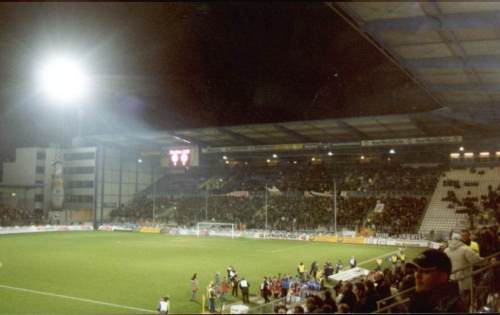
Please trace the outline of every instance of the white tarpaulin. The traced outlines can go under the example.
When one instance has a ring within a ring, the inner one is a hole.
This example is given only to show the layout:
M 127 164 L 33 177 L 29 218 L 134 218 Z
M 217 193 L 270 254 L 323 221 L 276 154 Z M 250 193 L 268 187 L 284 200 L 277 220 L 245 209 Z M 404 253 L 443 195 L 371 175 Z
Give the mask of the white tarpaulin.
M 369 274 L 369 270 L 363 268 L 357 267 L 346 270 L 347 271 L 342 271 L 336 274 L 328 276 L 329 280 L 340 281 L 349 281 L 356 278 L 363 276 L 365 276 Z

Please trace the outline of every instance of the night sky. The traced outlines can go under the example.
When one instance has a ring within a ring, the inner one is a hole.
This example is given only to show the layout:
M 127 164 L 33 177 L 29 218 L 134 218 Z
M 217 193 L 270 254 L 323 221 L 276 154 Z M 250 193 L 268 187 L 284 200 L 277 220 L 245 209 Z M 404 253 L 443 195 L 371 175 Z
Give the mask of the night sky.
M 36 63 L 46 51 L 64 51 L 81 57 L 89 67 L 95 85 L 91 96 L 83 105 L 83 128 L 85 134 L 128 132 L 230 125 L 401 113 L 430 110 L 436 106 L 426 94 L 333 11 L 321 3 L 262 3 L 202 3 L 89 3 L 38 3 L 0 4 L 0 157 L 18 146 L 47 145 L 57 132 L 58 118 L 64 117 L 67 134 L 74 133 L 76 110 L 59 111 L 47 105 L 43 97 L 34 93 L 33 70 Z

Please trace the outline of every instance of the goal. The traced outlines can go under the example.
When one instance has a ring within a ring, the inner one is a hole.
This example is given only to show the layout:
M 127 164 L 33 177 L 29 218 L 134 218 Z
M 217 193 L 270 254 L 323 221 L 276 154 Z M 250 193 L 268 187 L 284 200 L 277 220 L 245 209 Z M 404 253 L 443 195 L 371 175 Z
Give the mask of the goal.
M 235 235 L 234 230 L 234 223 L 208 222 L 198 222 L 196 231 L 198 237 L 203 236 L 224 236 L 234 238 Z

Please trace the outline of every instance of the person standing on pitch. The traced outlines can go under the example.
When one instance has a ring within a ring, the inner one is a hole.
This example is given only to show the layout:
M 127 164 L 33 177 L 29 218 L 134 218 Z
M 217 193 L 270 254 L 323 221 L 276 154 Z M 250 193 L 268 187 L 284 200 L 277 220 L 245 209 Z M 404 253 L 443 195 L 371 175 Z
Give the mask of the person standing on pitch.
M 343 264 L 341 260 L 339 259 L 336 265 L 336 268 L 335 273 L 340 273 L 338 272 L 342 271 L 343 267 Z
M 300 263 L 297 268 L 297 271 L 299 276 L 302 282 L 303 281 L 304 281 L 305 266 L 303 262 L 300 262 Z
M 357 262 L 354 256 L 351 256 L 350 261 L 349 259 L 350 268 L 355 268 L 357 266 Z
M 191 301 L 196 301 L 197 292 L 198 290 L 198 286 L 197 273 L 194 273 L 191 279 L 191 290 L 192 292 Z
M 209 284 L 208 291 L 208 301 L 209 311 L 210 313 L 214 313 L 215 312 L 216 294 L 213 281 Z
M 313 261 L 310 268 L 310 273 L 309 271 L 310 276 L 312 276 L 316 281 L 317 277 L 318 269 L 318 265 L 316 261 Z
M 239 286 L 241 290 L 243 298 L 243 303 L 249 303 L 249 287 L 250 285 L 248 281 L 243 277 L 239 283 Z
M 231 278 L 232 294 L 232 296 L 238 297 L 238 279 L 236 275 L 235 276 Z
M 159 304 L 157 308 L 158 314 L 163 315 L 167 315 L 169 311 L 169 307 L 170 305 L 168 296 L 164 296 L 166 297 L 161 297 L 160 300 Z

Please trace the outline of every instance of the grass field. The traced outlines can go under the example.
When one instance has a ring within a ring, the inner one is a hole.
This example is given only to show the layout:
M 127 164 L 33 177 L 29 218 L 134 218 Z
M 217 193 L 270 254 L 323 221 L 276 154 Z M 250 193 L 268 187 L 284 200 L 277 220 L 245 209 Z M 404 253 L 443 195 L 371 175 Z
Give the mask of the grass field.
M 201 297 L 198 303 L 190 301 L 190 277 L 194 272 L 198 272 L 201 295 L 218 270 L 224 276 L 227 265 L 234 265 L 240 276 L 246 277 L 251 283 L 251 296 L 256 294 L 262 276 L 283 273 L 294 273 L 298 263 L 303 260 L 308 268 L 313 260 L 317 260 L 321 267 L 327 259 L 335 263 L 339 258 L 346 264 L 349 257 L 354 254 L 360 264 L 367 268 L 375 267 L 373 262 L 365 262 L 378 256 L 393 252 L 396 247 L 355 245 L 292 241 L 181 237 L 153 234 L 109 232 L 55 232 L 51 233 L 9 235 L 0 236 L 0 314 L 126 314 L 153 313 L 160 296 L 167 294 L 171 297 L 171 312 L 176 313 L 201 313 Z M 421 249 L 407 249 L 407 257 L 412 259 Z

